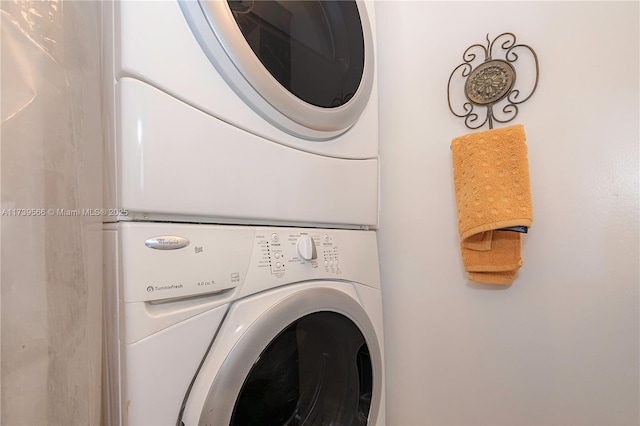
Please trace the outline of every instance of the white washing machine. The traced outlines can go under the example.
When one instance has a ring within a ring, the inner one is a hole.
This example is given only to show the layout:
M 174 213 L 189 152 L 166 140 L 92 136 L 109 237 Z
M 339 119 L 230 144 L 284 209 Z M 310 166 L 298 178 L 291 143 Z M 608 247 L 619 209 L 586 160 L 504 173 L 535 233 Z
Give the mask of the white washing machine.
M 113 124 L 107 131 L 107 204 L 112 212 L 123 213 L 116 219 L 315 226 L 374 229 L 378 220 L 378 105 L 375 46 L 375 16 L 372 2 L 355 1 L 191 0 L 151 1 L 124 1 L 107 2 L 104 11 L 105 37 L 106 115 Z
M 105 423 L 112 425 L 321 425 L 385 425 L 382 313 L 375 232 L 353 230 L 144 223 L 113 223 L 106 232 L 108 295 L 108 353 L 109 413 Z

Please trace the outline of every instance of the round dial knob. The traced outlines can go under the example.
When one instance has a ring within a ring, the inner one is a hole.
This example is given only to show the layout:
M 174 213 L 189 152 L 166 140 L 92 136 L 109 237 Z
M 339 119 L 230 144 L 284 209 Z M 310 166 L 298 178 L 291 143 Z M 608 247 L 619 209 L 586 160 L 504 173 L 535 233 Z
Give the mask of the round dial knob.
M 297 246 L 298 254 L 305 260 L 309 260 L 316 259 L 317 255 L 315 243 L 311 237 L 307 235 L 303 235 L 297 242 Z

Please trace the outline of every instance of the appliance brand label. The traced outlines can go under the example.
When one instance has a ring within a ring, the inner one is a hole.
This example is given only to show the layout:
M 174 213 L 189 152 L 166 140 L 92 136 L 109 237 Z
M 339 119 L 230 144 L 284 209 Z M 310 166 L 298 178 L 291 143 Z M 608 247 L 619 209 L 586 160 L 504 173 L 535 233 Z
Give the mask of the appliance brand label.
M 177 236 L 158 236 L 147 239 L 145 242 L 145 246 L 149 248 L 161 250 L 169 250 L 180 249 L 186 247 L 190 244 L 189 240 L 185 238 Z

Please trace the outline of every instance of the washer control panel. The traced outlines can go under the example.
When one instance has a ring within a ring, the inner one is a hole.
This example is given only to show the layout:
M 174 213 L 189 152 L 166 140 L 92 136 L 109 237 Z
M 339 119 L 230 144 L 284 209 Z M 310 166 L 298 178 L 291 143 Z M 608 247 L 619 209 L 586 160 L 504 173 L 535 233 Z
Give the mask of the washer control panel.
M 342 270 L 340 266 L 340 253 L 336 238 L 328 232 L 317 233 L 290 229 L 281 229 L 275 232 L 256 232 L 256 245 L 258 252 L 253 266 L 262 269 L 268 269 L 271 275 L 279 278 L 289 275 L 288 271 L 294 274 L 302 273 L 308 276 L 309 272 L 316 271 L 322 275 L 342 275 Z
M 186 298 L 201 295 L 219 295 L 221 299 L 234 299 L 286 284 L 318 280 L 331 280 L 352 281 L 379 288 L 377 246 L 374 231 L 303 228 L 140 223 L 122 223 L 117 226 L 118 260 L 121 264 L 120 295 L 125 303 L 150 302 Z

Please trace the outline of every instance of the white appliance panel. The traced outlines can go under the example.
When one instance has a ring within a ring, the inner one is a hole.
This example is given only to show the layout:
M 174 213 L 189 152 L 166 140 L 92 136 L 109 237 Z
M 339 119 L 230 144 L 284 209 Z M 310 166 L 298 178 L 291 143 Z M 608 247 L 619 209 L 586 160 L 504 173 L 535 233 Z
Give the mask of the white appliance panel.
M 322 229 L 123 222 L 107 226 L 107 289 L 108 346 L 110 399 L 114 407 L 111 418 L 121 417 L 121 424 L 175 424 L 184 400 L 188 397 L 183 419 L 188 422 L 199 417 L 198 408 L 205 404 L 210 382 L 217 375 L 236 342 L 259 319 L 268 317 L 273 309 L 289 298 L 308 291 L 336 291 L 355 304 L 353 312 L 345 311 L 342 302 L 322 308 L 339 312 L 370 325 L 368 333 L 376 365 L 383 366 L 382 309 L 375 232 L 369 231 Z M 216 275 L 220 270 L 236 287 L 220 294 L 201 290 L 201 276 Z M 377 383 L 380 395 L 375 402 L 378 425 L 384 425 L 384 374 L 380 371 Z M 311 244 L 311 259 L 305 259 L 299 245 L 300 240 Z M 156 293 L 155 286 L 162 286 L 164 279 L 174 287 Z M 213 340 L 210 355 L 196 377 L 197 371 Z M 156 283 L 152 291 L 147 291 L 150 283 Z M 191 392 L 186 391 L 197 376 Z
M 277 128 L 258 114 L 241 99 L 215 69 L 198 43 L 177 1 L 118 1 L 114 7 L 114 21 L 111 25 L 114 29 L 113 58 L 110 71 L 114 80 L 130 77 L 146 82 L 194 107 L 235 126 L 246 130 L 260 137 L 302 150 L 328 156 L 358 159 L 377 158 L 378 146 L 378 94 L 375 62 L 369 73 L 373 74 L 368 102 L 360 117 L 348 131 L 333 140 L 338 143 L 317 142 L 294 136 Z M 366 15 L 372 35 L 370 50 L 366 55 L 375 58 L 375 16 L 373 2 L 363 2 L 361 9 Z
M 227 306 L 219 306 L 132 344 L 122 345 L 122 376 L 128 378 L 124 383 L 122 406 L 122 424 L 131 425 L 167 425 L 174 424 L 179 415 L 184 397 L 207 349 L 226 313 Z
M 117 206 L 130 212 L 128 219 L 153 219 L 161 215 L 169 216 L 170 220 L 187 220 L 191 218 L 210 217 L 209 221 L 233 218 L 235 222 L 274 223 L 312 223 L 324 225 L 376 226 L 378 218 L 378 163 L 376 159 L 350 160 L 322 156 L 294 149 L 262 139 L 207 115 L 138 80 L 125 78 L 118 83 L 119 104 L 117 141 L 118 161 Z

